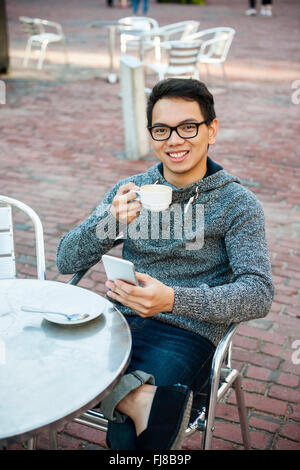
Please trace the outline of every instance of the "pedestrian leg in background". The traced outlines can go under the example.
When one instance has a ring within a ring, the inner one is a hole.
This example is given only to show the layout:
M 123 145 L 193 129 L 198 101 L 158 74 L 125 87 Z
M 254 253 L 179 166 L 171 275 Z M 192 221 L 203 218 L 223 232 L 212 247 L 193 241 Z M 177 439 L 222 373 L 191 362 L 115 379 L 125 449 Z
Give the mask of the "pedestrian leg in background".
M 272 15 L 272 0 L 262 0 L 262 6 L 260 14 L 263 16 L 271 17 Z
M 132 0 L 133 13 L 136 14 L 138 10 L 139 6 L 140 0 Z
M 143 7 L 143 14 L 146 15 L 148 10 L 148 0 L 144 0 Z
M 257 14 L 256 5 L 256 0 L 249 0 L 249 8 L 250 9 L 246 10 L 245 14 L 248 16 L 253 16 Z

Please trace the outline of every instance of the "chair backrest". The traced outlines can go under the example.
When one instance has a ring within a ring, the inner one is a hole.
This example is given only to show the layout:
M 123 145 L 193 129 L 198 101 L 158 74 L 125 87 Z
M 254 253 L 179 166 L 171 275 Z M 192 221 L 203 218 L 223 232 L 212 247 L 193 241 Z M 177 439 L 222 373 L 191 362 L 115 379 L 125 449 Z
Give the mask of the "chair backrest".
M 236 32 L 233 28 L 227 27 L 217 27 L 204 30 L 191 35 L 186 38 L 187 41 L 191 41 L 200 40 L 202 41 L 199 58 L 204 60 L 207 59 L 214 59 L 214 61 L 222 63 L 226 60 L 233 39 Z
M 45 262 L 44 247 L 43 230 L 41 222 L 37 214 L 30 207 L 23 203 L 12 198 L 0 195 L 0 279 L 10 279 L 16 277 L 16 269 L 14 243 L 13 218 L 12 207 L 15 207 L 27 214 L 33 223 L 35 232 L 37 265 L 37 277 L 40 279 L 45 279 Z
M 21 16 L 20 15 L 19 20 L 22 24 L 24 30 L 29 37 L 35 35 L 44 33 L 43 25 L 40 23 L 40 19 L 36 18 L 30 18 L 25 16 Z
M 19 16 L 19 20 L 22 24 L 25 31 L 29 37 L 33 35 L 42 34 L 46 33 L 49 28 L 53 30 L 53 28 L 55 28 L 57 33 L 64 37 L 64 33 L 63 32 L 62 27 L 59 23 L 38 18 L 31 18 L 23 16 Z
M 155 19 L 146 17 L 124 17 L 126 18 L 121 18 L 119 21 L 120 26 L 122 26 L 122 29 L 128 30 L 129 33 L 131 29 L 143 32 L 149 31 L 153 28 L 158 28 L 159 26 L 158 22 Z
M 0 206 L 0 279 L 12 278 L 16 278 L 16 270 L 15 259 L 14 246 L 13 231 L 12 214 L 12 210 L 11 206 L 7 204 L 7 205 Z
M 201 48 L 201 42 L 194 42 L 174 41 L 171 46 L 168 52 L 169 56 L 169 60 L 168 61 L 169 65 L 173 67 L 180 66 L 180 67 L 185 66 L 195 65 L 197 62 L 200 46 Z
M 189 20 L 191 21 L 186 21 L 174 23 L 159 27 L 159 34 L 163 33 L 162 41 L 167 41 L 173 39 L 178 39 L 183 40 L 196 32 L 200 24 L 200 21 Z

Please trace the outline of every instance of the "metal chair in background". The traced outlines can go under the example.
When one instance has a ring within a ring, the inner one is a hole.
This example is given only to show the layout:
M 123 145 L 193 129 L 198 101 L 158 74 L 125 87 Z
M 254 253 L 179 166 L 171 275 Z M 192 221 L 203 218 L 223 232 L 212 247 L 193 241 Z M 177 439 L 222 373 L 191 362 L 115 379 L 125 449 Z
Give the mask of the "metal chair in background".
M 217 27 L 200 31 L 187 37 L 185 41 L 202 41 L 202 43 L 198 58 L 198 65 L 205 64 L 207 69 L 207 73 L 209 77 L 209 65 L 213 65 L 220 66 L 222 69 L 223 76 L 228 87 L 228 79 L 226 74 L 224 65 L 225 65 L 232 42 L 236 32 L 233 28 L 227 27 Z
M 0 196 L 0 279 L 11 279 L 16 278 L 17 274 L 16 269 L 16 264 L 14 242 L 14 234 L 13 213 L 12 208 L 14 207 L 24 212 L 31 220 L 34 226 L 36 246 L 37 272 L 37 278 L 42 280 L 46 279 L 44 245 L 43 230 L 40 219 L 33 209 L 21 202 L 15 199 L 1 195 Z
M 186 21 L 178 22 L 159 27 L 151 31 L 147 34 L 143 33 L 140 38 L 140 49 L 139 53 L 141 62 L 143 60 L 146 52 L 154 48 L 155 58 L 155 62 L 158 63 L 161 61 L 162 55 L 162 51 L 165 47 L 168 42 L 177 40 L 184 41 L 186 37 L 188 37 L 193 34 L 198 30 L 200 23 L 199 21 L 191 20 Z
M 193 78 L 199 79 L 198 67 L 197 65 L 201 42 L 194 41 L 189 42 L 181 41 L 172 41 L 168 50 L 168 63 L 163 63 L 149 64 L 145 65 L 146 69 L 156 72 L 159 80 L 163 80 L 165 77 L 170 76 Z
M 23 67 L 27 67 L 32 47 L 36 45 L 39 49 L 39 58 L 37 64 L 37 69 L 42 69 L 47 48 L 50 43 L 62 43 L 64 48 L 65 62 L 67 65 L 68 61 L 65 36 L 62 27 L 59 23 L 38 18 L 32 18 L 21 16 L 19 18 L 28 37 L 23 63 Z
M 155 19 L 146 17 L 127 17 L 119 19 L 120 28 L 118 28 L 120 33 L 120 43 L 121 53 L 126 53 L 128 49 L 139 49 L 140 45 L 140 38 L 141 34 L 147 35 L 150 31 L 159 27 L 158 23 Z

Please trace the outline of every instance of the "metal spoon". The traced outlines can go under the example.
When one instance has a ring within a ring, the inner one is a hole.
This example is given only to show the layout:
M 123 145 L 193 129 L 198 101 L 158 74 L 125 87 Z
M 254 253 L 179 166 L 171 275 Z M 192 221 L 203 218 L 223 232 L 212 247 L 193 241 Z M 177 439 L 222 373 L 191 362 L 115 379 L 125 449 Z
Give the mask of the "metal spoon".
M 61 315 L 65 317 L 70 321 L 74 321 L 83 319 L 88 317 L 90 315 L 85 313 L 84 314 L 76 313 L 72 314 L 68 314 L 60 312 L 46 311 L 31 307 L 27 307 L 23 306 L 22 305 L 21 310 L 25 312 L 29 312 L 45 314 L 50 314 Z

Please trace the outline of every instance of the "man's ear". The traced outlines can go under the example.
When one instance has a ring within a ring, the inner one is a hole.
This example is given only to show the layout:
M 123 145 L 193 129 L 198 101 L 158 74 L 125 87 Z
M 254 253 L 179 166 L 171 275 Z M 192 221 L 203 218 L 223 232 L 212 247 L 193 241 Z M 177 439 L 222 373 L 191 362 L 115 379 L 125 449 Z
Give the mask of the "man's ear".
M 209 145 L 211 145 L 215 144 L 219 126 L 218 120 L 216 119 L 215 119 L 209 124 L 208 129 L 209 137 L 208 141 Z

